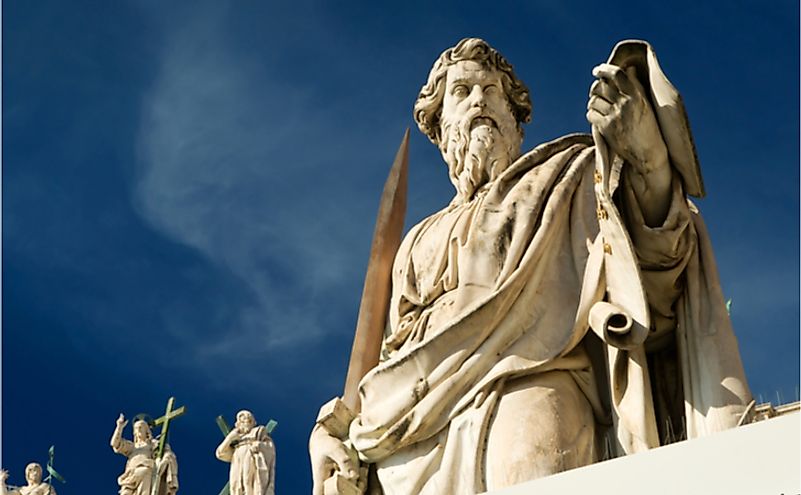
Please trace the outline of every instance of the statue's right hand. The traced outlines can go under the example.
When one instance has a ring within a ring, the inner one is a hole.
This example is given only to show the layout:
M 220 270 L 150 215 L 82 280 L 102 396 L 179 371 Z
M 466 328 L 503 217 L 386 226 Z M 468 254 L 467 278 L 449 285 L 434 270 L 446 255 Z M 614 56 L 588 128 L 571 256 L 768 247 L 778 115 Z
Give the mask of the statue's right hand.
M 354 449 L 348 446 L 340 439 L 332 435 L 320 424 L 316 424 L 311 434 L 309 445 L 312 468 L 313 482 L 313 495 L 323 495 L 323 486 L 326 480 L 336 473 L 358 485 L 359 481 L 359 464 L 358 457 Z
M 123 414 L 121 413 L 116 421 L 116 424 L 118 428 L 124 428 L 128 423 Z

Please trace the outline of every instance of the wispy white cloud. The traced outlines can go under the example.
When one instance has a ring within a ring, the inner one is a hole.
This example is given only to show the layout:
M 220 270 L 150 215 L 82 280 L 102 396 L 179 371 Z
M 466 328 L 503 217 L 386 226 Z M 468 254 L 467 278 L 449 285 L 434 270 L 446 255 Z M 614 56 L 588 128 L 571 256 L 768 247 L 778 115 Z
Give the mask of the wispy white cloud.
M 169 34 L 157 78 L 144 100 L 138 142 L 140 170 L 134 193 L 137 211 L 154 227 L 171 238 L 192 247 L 243 281 L 253 296 L 251 301 L 243 301 L 235 322 L 212 337 L 198 335 L 167 309 L 163 318 L 166 332 L 190 344 L 191 358 L 202 364 L 210 360 L 250 358 L 312 342 L 333 331 L 330 313 L 350 313 L 357 300 L 371 232 L 377 191 L 361 189 L 365 184 L 344 172 L 353 170 L 356 161 L 373 160 L 368 134 L 341 126 L 342 108 L 314 109 L 315 88 L 288 83 L 285 69 L 271 60 L 252 60 L 240 51 L 227 48 L 227 39 L 217 16 L 202 15 L 182 29 Z M 356 241 L 364 250 L 352 249 Z

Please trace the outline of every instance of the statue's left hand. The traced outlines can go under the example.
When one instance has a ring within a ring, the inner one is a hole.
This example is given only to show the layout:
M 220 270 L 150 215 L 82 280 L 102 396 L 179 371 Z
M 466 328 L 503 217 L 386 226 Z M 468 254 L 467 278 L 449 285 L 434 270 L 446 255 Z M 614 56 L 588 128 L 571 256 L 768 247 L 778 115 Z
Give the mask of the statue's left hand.
M 598 79 L 591 85 L 586 117 L 588 121 L 596 126 L 611 148 L 627 162 L 632 165 L 643 175 L 668 166 L 666 147 L 661 135 L 655 114 L 648 101 L 645 90 L 637 79 L 634 67 L 624 70 L 617 66 L 609 64 L 601 64 L 593 69 L 593 75 Z
M 237 441 L 241 438 L 241 434 L 237 428 L 235 428 L 230 431 L 226 437 L 226 441 L 230 443 Z

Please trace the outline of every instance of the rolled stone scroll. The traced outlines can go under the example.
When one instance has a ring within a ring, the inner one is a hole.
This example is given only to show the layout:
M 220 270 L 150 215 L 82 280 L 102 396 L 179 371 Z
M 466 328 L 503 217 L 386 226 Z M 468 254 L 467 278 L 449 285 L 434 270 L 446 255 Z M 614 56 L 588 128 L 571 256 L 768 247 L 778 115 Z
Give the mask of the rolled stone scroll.
M 644 343 L 648 334 L 648 329 L 629 316 L 622 308 L 605 301 L 598 301 L 591 307 L 588 320 L 591 328 L 604 342 L 617 348 L 625 350 L 631 350 Z

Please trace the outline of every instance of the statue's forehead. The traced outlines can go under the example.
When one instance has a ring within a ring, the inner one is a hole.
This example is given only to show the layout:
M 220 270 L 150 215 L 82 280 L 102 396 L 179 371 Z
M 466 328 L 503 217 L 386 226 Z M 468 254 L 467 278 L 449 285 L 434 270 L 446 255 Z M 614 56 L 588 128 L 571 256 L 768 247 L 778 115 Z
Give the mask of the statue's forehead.
M 500 74 L 495 68 L 488 67 L 481 63 L 471 60 L 464 60 L 455 63 L 448 68 L 447 77 L 448 84 L 459 81 L 474 81 L 478 82 L 493 81 L 499 80 Z

